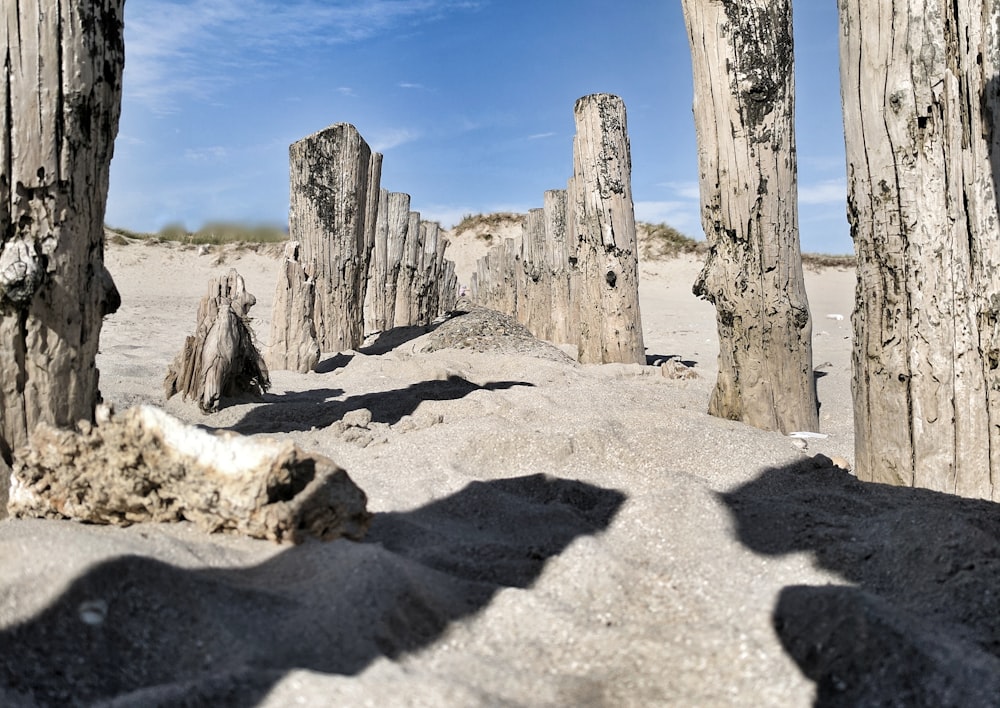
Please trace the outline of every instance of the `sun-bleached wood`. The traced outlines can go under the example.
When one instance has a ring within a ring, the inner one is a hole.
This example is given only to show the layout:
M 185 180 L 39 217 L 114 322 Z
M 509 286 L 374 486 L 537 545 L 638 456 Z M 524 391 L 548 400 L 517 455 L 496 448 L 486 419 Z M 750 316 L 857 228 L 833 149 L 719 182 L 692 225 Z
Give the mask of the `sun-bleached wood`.
M 354 125 L 338 123 L 290 145 L 290 200 L 289 223 L 290 239 L 302 243 L 302 258 L 308 272 L 315 281 L 315 300 L 314 315 L 317 338 L 323 351 L 343 351 L 360 347 L 364 340 L 364 305 L 369 265 L 369 254 L 373 248 L 382 156 L 372 152 Z
M 519 296 L 518 318 L 537 338 L 547 338 L 552 328 L 553 313 L 551 291 L 551 274 L 546 245 L 546 235 L 545 212 L 543 208 L 529 209 L 521 246 L 521 257 L 522 275 Z
M 637 242 L 631 187 L 631 160 L 624 103 L 619 97 L 608 94 L 594 94 L 578 99 L 574 108 L 576 128 L 571 199 L 573 203 L 571 228 L 577 241 L 575 270 L 577 279 L 579 325 L 579 360 L 584 363 L 645 363 L 645 358 L 638 295 L 638 265 Z
M 571 296 L 571 275 L 570 258 L 575 256 L 575 251 L 570 243 L 567 228 L 567 190 L 546 190 L 543 203 L 546 258 L 549 270 L 551 314 L 544 338 L 557 343 L 568 344 L 577 344 Z
M 103 228 L 110 162 L 119 119 L 124 56 L 122 0 L 64 0 L 58 4 L 41 0 L 5 0 L 0 11 L 0 36 L 6 59 L 0 66 L 0 340 L 0 456 L 10 462 L 12 450 L 26 443 L 29 432 L 42 422 L 68 427 L 80 420 L 93 420 L 95 406 L 100 399 L 95 361 L 103 316 L 116 310 L 120 299 L 104 263 Z
M 268 346 L 266 350 L 266 365 L 273 370 L 289 370 L 304 373 L 314 370 L 319 361 L 321 353 L 316 336 L 313 313 L 315 304 L 315 283 L 306 271 L 301 260 L 301 246 L 296 240 L 285 244 L 284 260 L 275 289 Z
M 29 444 L 14 464 L 8 508 L 12 516 L 66 519 L 123 526 L 144 522 L 191 521 L 206 531 L 232 533 L 296 544 L 311 538 L 330 540 L 343 536 L 354 539 L 363 538 L 371 519 L 365 494 L 340 467 L 327 458 L 301 450 L 293 442 L 245 437 L 233 434 L 218 435 L 185 424 L 152 406 L 139 406 L 95 425 L 83 424 L 78 431 L 62 430 L 43 424 L 33 432 Z
M 254 342 L 254 335 L 247 321 L 249 310 L 256 302 L 256 298 L 246 290 L 245 282 L 234 268 L 225 276 L 210 279 L 208 292 L 199 304 L 195 334 L 186 338 L 183 348 L 169 367 L 163 384 L 167 399 L 180 392 L 184 398 L 197 401 L 202 411 L 207 413 L 218 410 L 222 398 L 248 393 L 260 395 L 270 387 L 268 371 L 264 361 Z
M 402 258 L 397 280 L 394 322 L 395 326 L 412 326 L 417 324 L 419 317 L 417 299 L 415 295 L 419 286 L 420 279 L 419 275 L 422 265 L 423 248 L 421 230 L 421 221 L 419 212 L 411 211 L 408 215 L 407 225 L 402 250 Z
M 709 404 L 709 413 L 769 430 L 788 432 L 818 429 L 818 414 L 811 352 L 811 321 L 802 273 L 797 216 L 797 175 L 794 130 L 794 90 L 791 0 L 748 0 L 738 3 L 715 0 L 681 0 L 690 41 L 694 84 L 694 114 L 698 146 L 702 221 L 710 251 L 693 291 L 716 306 L 720 346 L 717 381 Z
M 858 285 L 854 318 L 854 374 L 855 468 L 859 478 L 1000 501 L 1000 228 L 997 199 L 1000 153 L 1000 1 L 980 0 L 959 3 L 931 0 L 840 0 L 841 76 L 848 172 L 848 214 L 858 259 Z

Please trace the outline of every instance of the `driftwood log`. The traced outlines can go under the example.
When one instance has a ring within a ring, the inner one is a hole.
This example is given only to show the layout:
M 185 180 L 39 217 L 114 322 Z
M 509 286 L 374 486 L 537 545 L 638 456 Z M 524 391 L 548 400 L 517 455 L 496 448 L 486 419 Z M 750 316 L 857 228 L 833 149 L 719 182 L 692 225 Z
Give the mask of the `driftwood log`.
M 702 221 L 710 251 L 693 292 L 716 305 L 720 346 L 717 381 L 708 408 L 712 415 L 783 433 L 818 429 L 818 413 L 812 364 L 811 323 L 801 264 L 797 212 L 797 174 L 794 131 L 794 83 L 790 0 L 746 0 L 736 3 L 713 0 L 684 0 L 682 4 L 691 47 L 694 84 L 694 115 L 698 143 Z
M 257 301 L 247 290 L 243 278 L 231 268 L 227 276 L 210 280 L 208 292 L 199 305 L 195 335 L 187 337 L 183 348 L 169 367 L 164 383 L 166 398 L 180 392 L 187 399 L 196 400 L 204 413 L 218 410 L 221 399 L 246 393 L 260 395 L 271 386 L 266 365 L 254 342 L 254 336 L 247 321 L 248 311 Z
M 1000 3 L 995 0 L 904 2 L 897 0 L 840 0 L 841 77 L 848 172 L 848 217 L 858 258 L 858 287 L 854 318 L 854 376 L 855 468 L 859 478 L 1000 501 L 1000 228 L 997 198 L 1000 173 Z
M 226 532 L 277 541 L 300 542 L 309 538 L 331 540 L 342 536 L 359 540 L 366 532 L 371 516 L 366 509 L 366 496 L 340 467 L 325 457 L 304 452 L 291 442 L 242 437 L 234 434 L 216 435 L 182 423 L 156 407 L 140 406 L 94 425 L 84 423 L 77 432 L 41 425 L 32 434 L 29 445 L 19 450 L 12 472 L 8 508 L 11 516 L 78 520 L 84 522 L 125 526 L 142 522 L 192 521 L 207 532 Z
M 72 426 L 79 420 L 92 420 L 99 397 L 96 358 L 102 318 L 117 309 L 120 299 L 104 264 L 103 229 L 109 167 L 118 128 L 124 55 L 122 0 L 5 1 L 0 12 L 0 37 L 6 58 L 0 76 L 0 378 L 0 456 L 10 462 L 12 450 L 26 443 L 29 432 L 42 422 Z

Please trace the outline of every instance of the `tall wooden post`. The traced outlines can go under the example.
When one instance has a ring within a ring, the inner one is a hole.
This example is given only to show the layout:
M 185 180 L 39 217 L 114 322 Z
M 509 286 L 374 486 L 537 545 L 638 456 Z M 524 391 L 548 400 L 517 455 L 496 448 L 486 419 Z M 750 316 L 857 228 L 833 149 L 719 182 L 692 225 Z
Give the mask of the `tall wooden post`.
M 355 127 L 346 123 L 339 123 L 290 145 L 290 208 L 289 221 L 290 239 L 302 243 L 302 259 L 315 283 L 316 302 L 314 312 L 317 339 L 323 351 L 342 351 L 361 347 L 364 339 L 363 309 L 370 254 L 373 245 L 382 156 L 372 152 Z
M 818 428 L 818 413 L 812 365 L 811 322 L 802 273 L 797 220 L 797 175 L 794 135 L 794 90 L 791 0 L 744 0 L 738 3 L 714 0 L 681 0 L 691 46 L 694 81 L 694 113 L 699 152 L 702 219 L 710 251 L 693 292 L 715 304 L 720 342 L 719 371 L 709 408 L 710 414 L 785 433 Z
M 0 260 L 0 457 L 10 462 L 12 449 L 27 443 L 29 433 L 41 422 L 68 427 L 80 420 L 92 420 L 99 395 L 95 361 L 103 316 L 118 309 L 119 295 L 104 265 L 103 228 L 110 162 L 120 114 L 121 78 L 124 59 L 123 0 L 9 0 L 3 4 L 0 34 L 7 58 L 0 70 Z
M 960 3 L 937 0 L 840 0 L 841 76 L 848 172 L 848 214 L 858 259 L 858 281 L 854 325 L 854 379 L 855 463 L 858 478 L 1000 500 L 1000 227 L 997 198 L 1000 153 L 1000 1 L 974 0 Z
M 578 241 L 577 259 L 580 323 L 579 360 L 584 363 L 645 363 L 645 357 L 639 309 L 637 243 L 631 188 L 631 162 L 624 103 L 620 98 L 606 94 L 595 94 L 578 99 L 575 106 L 576 136 L 574 141 L 573 224 Z

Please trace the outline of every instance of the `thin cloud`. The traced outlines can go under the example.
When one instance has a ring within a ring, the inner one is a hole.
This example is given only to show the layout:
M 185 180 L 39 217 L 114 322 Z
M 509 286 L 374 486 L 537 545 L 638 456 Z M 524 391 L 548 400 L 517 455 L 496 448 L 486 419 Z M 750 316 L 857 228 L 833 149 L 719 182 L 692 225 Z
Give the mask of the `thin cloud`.
M 639 221 L 651 223 L 666 223 L 683 232 L 696 237 L 701 237 L 700 220 L 700 208 L 689 201 L 635 201 L 634 206 L 635 218 Z
M 837 178 L 809 185 L 799 185 L 798 192 L 798 199 L 800 204 L 815 205 L 846 203 L 847 189 L 846 180 Z
M 394 129 L 375 133 L 370 143 L 371 149 L 377 152 L 384 152 L 404 144 L 412 142 L 419 137 L 419 133 L 415 131 L 407 129 Z
M 210 162 L 222 160 L 229 156 L 229 152 L 225 147 L 219 146 L 213 146 L 209 147 L 184 150 L 184 159 L 196 162 Z
M 700 191 L 698 182 L 667 182 L 659 185 L 668 189 L 678 198 L 700 200 Z
M 424 88 L 423 84 L 417 83 L 405 82 L 401 82 L 397 84 L 399 88 L 407 89 L 412 90 L 419 90 Z
M 182 97 L 209 98 L 222 87 L 275 64 L 279 55 L 304 48 L 363 41 L 399 26 L 436 21 L 451 12 L 475 10 L 486 0 L 355 0 L 334 4 L 321 0 L 290 0 L 279 4 L 265 0 L 150 0 L 128 7 L 125 26 L 126 45 L 125 96 L 161 114 L 177 111 L 177 100 Z
M 543 133 L 539 133 L 527 136 L 529 140 L 534 140 L 543 139 L 555 136 L 557 134 L 554 132 L 545 132 Z

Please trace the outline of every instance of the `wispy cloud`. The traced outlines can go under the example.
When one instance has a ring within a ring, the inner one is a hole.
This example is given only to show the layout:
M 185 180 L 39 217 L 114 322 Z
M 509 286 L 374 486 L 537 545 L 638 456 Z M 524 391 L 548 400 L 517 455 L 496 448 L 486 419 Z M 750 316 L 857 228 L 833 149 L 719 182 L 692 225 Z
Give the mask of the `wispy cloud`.
M 651 223 L 666 223 L 687 234 L 694 237 L 701 237 L 700 216 L 700 210 L 698 205 L 689 201 L 671 201 L 635 201 L 634 206 L 636 220 Z
M 400 26 L 439 20 L 450 12 L 475 9 L 487 0 L 350 0 L 334 3 L 323 0 L 289 0 L 280 3 L 267 0 L 149 0 L 128 7 L 126 17 L 126 95 L 159 113 L 176 111 L 176 100 L 181 97 L 207 98 L 220 88 L 253 71 L 271 65 L 279 55 L 309 47 L 362 41 Z
M 676 198 L 700 200 L 700 191 L 698 182 L 668 182 L 657 185 L 667 188 Z
M 534 140 L 543 139 L 555 136 L 557 134 L 554 132 L 543 132 L 545 133 L 540 133 L 529 135 L 528 138 L 530 140 Z
M 220 146 L 209 146 L 211 147 L 186 149 L 184 152 L 184 159 L 195 162 L 211 162 L 225 159 L 229 155 L 229 151 L 224 147 Z
M 846 203 L 847 188 L 845 179 L 838 178 L 807 185 L 799 185 L 798 192 L 799 203 L 811 205 Z
M 416 131 L 402 128 L 400 129 L 392 129 L 374 133 L 370 142 L 371 149 L 377 152 L 384 152 L 393 148 L 416 140 L 420 134 Z
M 337 88 L 336 91 L 342 95 L 349 97 L 355 97 L 357 92 L 351 87 L 343 86 Z
M 419 83 L 405 82 L 401 82 L 396 85 L 400 88 L 406 89 L 415 90 L 423 89 L 425 87 Z

